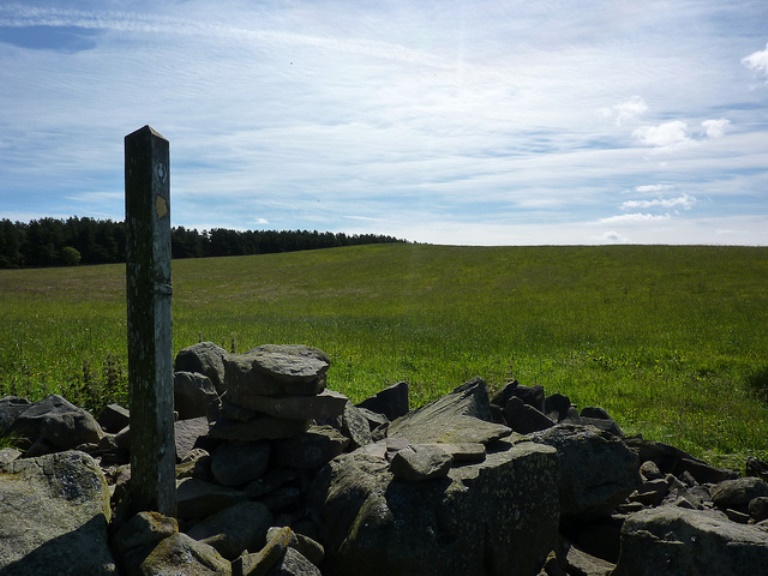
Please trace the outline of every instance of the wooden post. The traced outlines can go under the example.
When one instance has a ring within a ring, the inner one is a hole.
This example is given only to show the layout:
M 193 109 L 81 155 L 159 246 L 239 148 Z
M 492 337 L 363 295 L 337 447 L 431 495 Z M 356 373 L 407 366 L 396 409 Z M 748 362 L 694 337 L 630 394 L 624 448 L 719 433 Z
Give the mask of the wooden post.
M 128 369 L 131 428 L 131 490 L 134 511 L 156 511 L 169 516 L 176 515 L 174 421 L 171 322 L 171 252 L 169 142 L 148 125 L 125 137 L 125 173 L 127 285 Z

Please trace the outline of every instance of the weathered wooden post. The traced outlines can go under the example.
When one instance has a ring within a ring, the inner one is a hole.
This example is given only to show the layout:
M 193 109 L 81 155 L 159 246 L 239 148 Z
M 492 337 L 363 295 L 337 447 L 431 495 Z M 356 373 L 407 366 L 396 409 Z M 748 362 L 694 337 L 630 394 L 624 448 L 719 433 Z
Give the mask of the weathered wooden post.
M 134 511 L 156 511 L 173 517 L 176 512 L 174 423 L 171 322 L 171 252 L 169 142 L 148 125 L 125 137 L 125 170 L 127 289 L 128 369 L 131 424 L 131 485 Z

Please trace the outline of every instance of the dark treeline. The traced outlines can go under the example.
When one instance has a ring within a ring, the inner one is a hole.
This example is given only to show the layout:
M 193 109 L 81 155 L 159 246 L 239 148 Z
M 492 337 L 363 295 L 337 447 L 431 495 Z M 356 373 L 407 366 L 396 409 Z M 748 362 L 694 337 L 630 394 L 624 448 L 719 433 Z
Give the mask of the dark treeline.
M 125 261 L 126 235 L 124 222 L 72 217 L 67 219 L 44 218 L 27 223 L 13 222 L 7 219 L 0 220 L 0 268 L 34 267 L 85 264 L 119 263 Z M 273 253 L 377 243 L 404 242 L 392 237 L 372 234 L 350 235 L 339 233 L 298 230 L 292 231 L 239 231 L 221 228 L 199 231 L 180 226 L 172 229 L 172 258 L 192 258 Z

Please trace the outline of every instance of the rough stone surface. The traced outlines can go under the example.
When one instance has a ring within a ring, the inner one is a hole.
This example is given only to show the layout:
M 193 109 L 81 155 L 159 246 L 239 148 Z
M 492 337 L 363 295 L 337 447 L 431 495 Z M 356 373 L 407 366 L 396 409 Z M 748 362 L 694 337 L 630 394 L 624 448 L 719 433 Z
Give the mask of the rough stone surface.
M 388 420 L 392 421 L 408 413 L 410 409 L 409 406 L 409 388 L 407 382 L 399 382 L 379 392 L 373 396 L 361 402 L 356 406 L 384 415 Z
M 711 495 L 715 505 L 724 508 L 746 509 L 752 499 L 760 497 L 768 497 L 768 483 L 759 478 L 753 477 L 746 477 L 737 479 L 724 481 L 716 485 L 712 491 Z
M 244 422 L 229 420 L 220 420 L 212 424 L 209 433 L 210 437 L 221 440 L 230 440 L 248 442 L 269 439 L 289 438 L 305 432 L 311 425 L 312 420 L 293 420 L 273 418 L 267 416 Z
M 341 420 L 341 431 L 346 437 L 350 439 L 350 448 L 354 449 L 372 442 L 373 440 L 370 425 L 365 413 L 362 409 L 355 407 L 351 402 L 347 402 Z
M 621 555 L 613 576 L 657 576 L 661 574 L 737 576 L 763 574 L 768 563 L 768 539 L 765 533 L 754 527 L 733 523 L 706 512 L 684 509 L 672 506 L 662 506 L 632 514 L 626 521 L 622 529 Z
M 587 518 L 609 513 L 640 485 L 639 464 L 638 457 L 619 439 L 611 434 L 593 427 L 568 424 L 559 424 L 549 429 L 530 435 L 534 440 L 557 448 L 560 459 L 560 499 L 561 513 L 566 516 Z
M 231 576 L 231 565 L 214 548 L 204 543 L 197 541 L 183 533 L 177 533 L 161 541 L 141 564 L 139 573 L 143 576 L 169 576 L 173 575 L 194 576 Z
M 174 391 L 174 408 L 178 413 L 179 420 L 184 420 L 206 416 L 209 412 L 211 403 L 215 404 L 219 397 L 215 386 L 209 377 L 201 373 L 180 371 L 173 374 Z
M 295 548 L 289 547 L 285 552 L 283 556 L 269 572 L 269 576 L 322 576 L 320 569 L 313 564 Z
M 505 436 L 513 431 L 508 427 L 493 423 L 485 384 L 481 379 L 477 378 L 459 387 L 444 397 L 413 411 L 391 423 L 387 432 L 390 437 L 401 436 L 413 444 L 448 443 L 456 444 L 465 443 L 487 443 Z
M 558 482 L 556 450 L 546 446 L 525 442 L 488 455 L 484 462 L 450 469 L 448 477 L 422 482 L 404 482 L 393 478 L 388 462 L 365 447 L 335 459 L 320 473 L 315 485 L 314 500 L 326 552 L 323 568 L 341 576 L 354 574 L 381 575 L 429 575 L 506 574 L 535 575 L 556 543 L 559 509 L 556 494 Z
M 257 442 L 255 443 L 227 443 L 222 445 L 214 452 L 211 465 L 211 470 L 214 477 L 219 483 L 225 486 L 239 486 L 250 482 L 263 475 L 268 469 L 271 450 L 269 442 Z
M 274 417 L 296 420 L 317 419 L 331 418 L 343 414 L 348 398 L 341 393 L 329 390 L 325 390 L 318 394 L 309 396 L 239 396 L 238 401 L 240 406 Z
M 26 399 L 13 396 L 7 396 L 0 399 L 0 433 L 3 433 L 7 429 L 9 429 L 18 416 L 20 414 L 31 406 L 31 402 Z
M 174 438 L 177 460 L 181 461 L 188 457 L 191 452 L 195 449 L 199 442 L 207 437 L 209 430 L 209 422 L 205 416 L 184 420 L 180 420 L 174 423 Z
M 224 358 L 227 354 L 226 350 L 211 342 L 202 342 L 183 349 L 176 355 L 175 362 L 175 371 L 182 372 L 190 372 L 202 374 L 209 378 L 217 391 L 221 394 L 224 390 L 224 379 L 225 375 L 224 362 Z
M 244 492 L 194 478 L 189 478 L 177 481 L 177 512 L 180 519 L 202 519 L 232 505 L 246 500 L 247 496 Z
M 454 458 L 450 454 L 441 448 L 439 444 L 423 445 L 410 445 L 395 454 L 390 464 L 390 470 L 396 478 L 408 481 L 421 481 L 447 476 Z
M 4 575 L 67 576 L 116 574 L 116 566 L 108 546 L 107 527 L 110 517 L 109 491 L 103 474 L 93 459 L 84 453 L 69 451 L 36 458 L 24 459 L 0 465 L 0 573 Z
M 260 503 L 254 502 L 244 502 L 228 507 L 198 523 L 186 531 L 189 536 L 212 546 L 226 559 L 233 560 L 247 550 L 258 550 L 264 546 L 267 533 L 272 521 L 272 516 L 267 507 Z
M 275 455 L 276 465 L 304 470 L 309 470 L 319 468 L 335 457 L 342 453 L 350 441 L 335 429 L 329 426 L 311 426 L 307 432 L 294 437 L 276 442 Z
M 527 434 L 543 430 L 552 427 L 555 423 L 552 419 L 529 404 L 527 404 L 520 398 L 515 396 L 508 401 L 502 412 L 507 425 L 520 434 Z
M 57 395 L 52 395 L 39 402 L 33 404 L 17 416 L 10 430 L 11 434 L 16 434 L 24 436 L 32 441 L 41 440 L 60 450 L 69 450 L 81 445 L 93 443 L 97 445 L 103 435 L 103 431 L 92 415 L 86 411 L 72 404 L 62 397 Z
M 128 409 L 122 406 L 113 403 L 106 406 L 99 415 L 97 421 L 104 431 L 115 434 L 130 424 L 130 413 Z

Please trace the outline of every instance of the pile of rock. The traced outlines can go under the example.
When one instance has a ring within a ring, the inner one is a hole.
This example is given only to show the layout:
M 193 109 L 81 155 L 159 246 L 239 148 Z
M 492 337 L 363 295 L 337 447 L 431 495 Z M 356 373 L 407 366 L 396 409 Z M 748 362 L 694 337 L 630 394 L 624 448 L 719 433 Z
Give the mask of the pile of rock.
M 760 573 L 768 559 L 768 484 L 764 479 L 715 468 L 671 446 L 628 437 L 602 408 L 577 409 L 567 397 L 510 382 L 490 398 L 484 381 L 478 377 L 428 405 L 409 411 L 407 384 L 399 383 L 354 407 L 344 396 L 326 389 L 327 355 L 305 346 L 263 346 L 242 354 L 231 354 L 208 342 L 181 351 L 176 358 L 175 388 L 178 520 L 149 512 L 129 514 L 128 412 L 110 405 L 97 420 L 57 395 L 34 404 L 18 398 L 0 398 L 0 434 L 12 432 L 25 452 L 11 447 L 0 451 L 0 571 L 4 574 L 321 574 L 429 574 L 618 575 L 718 573 L 723 575 Z M 767 465 L 753 460 L 749 469 L 758 474 Z

